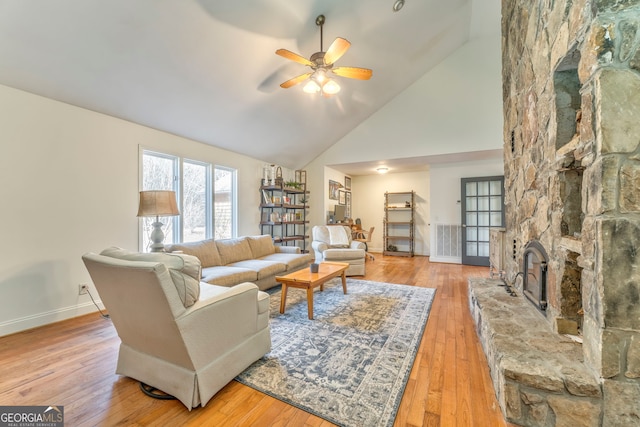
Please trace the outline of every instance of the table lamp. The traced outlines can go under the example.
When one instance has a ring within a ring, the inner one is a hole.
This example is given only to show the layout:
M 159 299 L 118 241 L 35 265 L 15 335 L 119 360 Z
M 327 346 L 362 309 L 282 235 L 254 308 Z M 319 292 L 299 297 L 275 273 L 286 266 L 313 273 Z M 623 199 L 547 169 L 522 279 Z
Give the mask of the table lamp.
M 159 216 L 176 216 L 180 214 L 176 202 L 176 195 L 174 191 L 158 190 L 153 190 L 149 191 L 140 191 L 139 208 L 137 217 L 156 217 L 155 221 L 152 224 L 153 229 L 149 237 L 151 242 L 150 249 L 151 252 L 164 252 L 164 247 L 163 241 L 165 236 L 162 230 L 163 223 L 159 221 Z

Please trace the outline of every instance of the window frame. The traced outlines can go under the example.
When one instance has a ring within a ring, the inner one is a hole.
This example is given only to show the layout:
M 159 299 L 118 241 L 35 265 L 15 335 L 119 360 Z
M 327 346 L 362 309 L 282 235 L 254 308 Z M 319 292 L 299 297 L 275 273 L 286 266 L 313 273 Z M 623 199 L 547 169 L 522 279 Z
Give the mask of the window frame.
M 167 153 L 139 145 L 139 176 L 138 191 L 144 191 L 144 157 L 148 155 L 173 160 L 173 177 L 172 190 L 176 192 L 176 200 L 181 214 L 171 218 L 175 242 L 182 242 L 184 238 L 184 221 L 182 213 L 184 209 L 184 164 L 187 163 L 206 167 L 205 205 L 206 224 L 205 239 L 214 238 L 216 222 L 215 211 L 215 198 L 216 194 L 215 181 L 216 170 L 221 170 L 231 173 L 230 193 L 231 215 L 231 237 L 237 237 L 238 223 L 237 225 L 238 214 L 237 203 L 238 199 L 237 188 L 237 169 L 171 153 Z M 148 250 L 145 246 L 145 233 L 149 233 L 144 224 L 144 218 L 139 218 L 138 226 L 139 248 L 141 252 Z M 174 243 L 165 240 L 166 244 Z

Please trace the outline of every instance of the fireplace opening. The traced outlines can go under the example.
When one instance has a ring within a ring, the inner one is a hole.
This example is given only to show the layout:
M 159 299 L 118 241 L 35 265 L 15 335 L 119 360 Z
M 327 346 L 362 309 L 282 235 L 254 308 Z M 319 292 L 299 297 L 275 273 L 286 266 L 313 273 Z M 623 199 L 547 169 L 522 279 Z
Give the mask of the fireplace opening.
M 547 306 L 547 276 L 548 258 L 543 246 L 537 241 L 531 241 L 525 247 L 523 258 L 523 293 L 529 301 L 533 303 L 536 308 L 542 312 L 546 312 Z

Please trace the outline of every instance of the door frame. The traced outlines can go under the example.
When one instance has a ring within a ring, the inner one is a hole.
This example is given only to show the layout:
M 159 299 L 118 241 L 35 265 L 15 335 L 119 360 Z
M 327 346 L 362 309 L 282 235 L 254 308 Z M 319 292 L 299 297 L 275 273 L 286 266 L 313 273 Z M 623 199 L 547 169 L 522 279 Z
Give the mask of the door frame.
M 471 256 L 467 255 L 467 205 L 466 184 L 470 182 L 482 182 L 501 181 L 501 199 L 500 203 L 501 209 L 501 225 L 494 225 L 489 222 L 488 228 L 497 227 L 504 227 L 505 221 L 505 211 L 504 202 L 505 196 L 504 175 L 498 176 L 475 177 L 465 178 L 461 178 L 461 225 L 462 229 L 461 238 L 462 254 L 461 261 L 463 265 L 489 266 L 489 254 L 487 251 L 487 256 Z M 496 212 L 490 209 L 486 212 Z M 490 192 L 486 196 L 491 196 Z M 474 211 L 478 212 L 479 210 Z

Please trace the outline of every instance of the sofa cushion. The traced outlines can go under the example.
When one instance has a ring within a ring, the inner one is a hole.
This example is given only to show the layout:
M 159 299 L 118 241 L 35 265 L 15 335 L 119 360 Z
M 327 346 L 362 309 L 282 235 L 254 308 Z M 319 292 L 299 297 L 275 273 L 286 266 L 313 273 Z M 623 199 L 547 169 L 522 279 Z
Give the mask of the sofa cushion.
M 246 237 L 239 237 L 241 238 L 221 239 L 216 241 L 216 242 L 222 265 L 227 265 L 239 261 L 250 259 L 252 258 L 252 252 Z
M 259 280 L 285 272 L 287 268 L 286 264 L 273 261 L 259 260 L 251 259 L 236 262 L 229 265 L 230 266 L 244 268 L 252 270 L 257 272 L 257 279 Z
M 287 271 L 296 270 L 305 266 L 311 263 L 314 259 L 312 255 L 307 253 L 303 254 L 277 253 L 276 253 L 260 258 L 261 260 L 278 262 L 286 265 Z
M 124 260 L 133 261 L 160 262 L 167 267 L 174 285 L 185 308 L 194 304 L 199 299 L 200 291 L 201 263 L 197 257 L 186 254 L 162 253 L 164 252 L 150 253 L 145 253 L 133 252 L 117 247 L 111 247 L 102 251 L 101 255 Z
M 365 251 L 362 249 L 326 249 L 323 253 L 324 260 L 329 261 L 334 261 L 353 260 L 360 259 L 364 260 L 366 255 Z
M 202 268 L 202 281 L 212 284 L 229 287 L 244 282 L 255 282 L 257 279 L 257 272 L 253 270 L 237 267 L 221 266 Z
M 182 252 L 189 255 L 196 256 L 200 261 L 203 268 L 222 265 L 219 253 L 214 239 L 201 240 L 202 241 L 165 245 L 165 249 L 169 252 L 181 251 Z
M 262 235 L 258 236 L 247 236 L 247 240 L 251 248 L 252 258 L 256 259 L 271 254 L 275 253 L 275 247 L 273 243 L 272 237 L 269 235 Z

